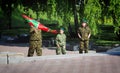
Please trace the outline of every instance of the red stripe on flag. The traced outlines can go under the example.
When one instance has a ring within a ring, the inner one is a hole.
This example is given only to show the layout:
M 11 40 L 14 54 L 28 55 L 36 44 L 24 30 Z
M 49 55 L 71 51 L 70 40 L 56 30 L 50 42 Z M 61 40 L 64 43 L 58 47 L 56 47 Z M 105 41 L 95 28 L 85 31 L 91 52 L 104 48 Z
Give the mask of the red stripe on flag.
M 39 24 L 38 29 L 40 29 L 47 32 L 49 31 L 49 28 L 43 25 L 44 24 Z
M 32 22 L 29 22 L 29 24 L 31 27 L 34 26 Z
M 23 14 L 22 17 L 23 17 L 29 20 L 31 20 L 33 19 Z

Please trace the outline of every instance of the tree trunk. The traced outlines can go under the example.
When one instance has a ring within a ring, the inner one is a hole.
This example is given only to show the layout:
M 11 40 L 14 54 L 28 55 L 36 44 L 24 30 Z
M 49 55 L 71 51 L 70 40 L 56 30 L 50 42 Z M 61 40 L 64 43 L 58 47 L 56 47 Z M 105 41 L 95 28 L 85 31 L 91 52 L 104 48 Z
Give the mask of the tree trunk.
M 8 18 L 8 29 L 12 29 L 12 23 L 11 25 L 12 18 L 11 20 L 12 16 L 12 7 L 11 6 L 12 4 L 11 3 L 7 5 L 9 6 L 8 9 L 8 14 L 7 12 Z
M 75 29 L 75 33 L 77 33 L 78 25 L 78 17 L 76 7 L 76 0 L 74 0 L 73 8 L 74 18 Z
M 80 7 L 79 13 L 80 17 L 80 20 L 81 22 L 84 16 L 84 0 L 81 0 L 80 4 L 81 2 Z

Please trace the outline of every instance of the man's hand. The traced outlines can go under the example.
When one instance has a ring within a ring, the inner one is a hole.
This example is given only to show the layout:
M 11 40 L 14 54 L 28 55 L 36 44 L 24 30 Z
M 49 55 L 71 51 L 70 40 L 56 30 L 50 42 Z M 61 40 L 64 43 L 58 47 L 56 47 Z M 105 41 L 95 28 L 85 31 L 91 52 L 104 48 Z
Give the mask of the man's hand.
M 37 28 L 33 27 L 35 33 L 39 33 L 38 32 Z
M 35 29 L 35 33 L 38 33 L 38 31 L 39 30 Z
M 89 34 L 88 36 L 88 40 L 90 38 L 91 34 Z
M 60 47 L 57 43 L 57 47 L 59 48 Z
M 63 48 L 66 48 L 64 45 Z
M 81 40 L 81 37 L 79 33 L 78 32 L 78 36 Z

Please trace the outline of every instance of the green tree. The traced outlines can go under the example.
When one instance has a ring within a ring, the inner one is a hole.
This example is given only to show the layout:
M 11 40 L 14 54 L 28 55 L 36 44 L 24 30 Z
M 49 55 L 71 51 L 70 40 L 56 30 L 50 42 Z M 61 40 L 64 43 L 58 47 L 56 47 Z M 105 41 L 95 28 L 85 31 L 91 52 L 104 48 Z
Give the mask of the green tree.
M 12 6 L 13 0 L 12 1 L 6 0 L 2 0 L 1 3 L 1 8 L 5 17 L 7 21 L 6 25 L 7 23 L 7 28 L 10 29 L 11 29 L 12 25 L 11 27 L 11 20 L 12 10 Z
M 48 0 L 47 3 L 47 12 L 48 18 L 52 19 L 50 18 L 55 17 L 56 17 L 56 1 L 54 0 Z
M 1 11 L 2 9 L 5 20 L 5 23 L 3 23 L 7 25 L 5 26 L 9 29 L 13 28 L 12 27 L 12 12 L 14 11 L 18 4 L 20 4 L 20 0 L 9 0 L 11 1 L 7 0 L 1 0 L 0 3 Z
M 99 0 L 99 4 L 100 2 L 102 12 L 101 13 L 101 21 L 102 19 L 101 24 L 105 24 L 105 17 L 109 17 L 109 9 L 108 11 L 110 4 L 110 0 Z
M 70 0 L 64 0 L 60 1 L 57 1 L 57 15 L 62 18 L 63 22 L 63 25 L 67 27 L 68 25 L 69 22 L 70 24 L 70 18 L 72 15 L 72 6 L 70 2 L 68 1 Z
M 40 18 L 39 17 L 39 12 L 41 11 L 45 12 L 46 10 L 47 0 L 22 0 L 22 5 L 24 6 L 24 10 L 27 15 L 29 16 L 36 15 L 36 19 Z M 35 14 L 30 14 L 30 10 L 29 12 L 30 8 L 34 13 Z
M 98 28 L 97 27 L 99 18 L 100 20 L 102 9 L 101 11 L 101 6 L 99 2 L 99 0 L 84 0 L 80 3 L 82 3 L 80 6 L 80 14 L 79 12 L 80 16 L 80 20 L 82 20 L 84 18 L 86 18 L 88 21 L 88 23 L 92 30 L 92 34 L 95 35 L 98 33 Z M 80 22 L 81 22 L 82 21 L 80 21 Z
M 113 19 L 113 25 L 115 28 L 115 30 L 114 30 L 118 37 L 119 39 L 120 35 L 120 0 L 110 0 L 109 13 L 110 17 L 111 15 Z

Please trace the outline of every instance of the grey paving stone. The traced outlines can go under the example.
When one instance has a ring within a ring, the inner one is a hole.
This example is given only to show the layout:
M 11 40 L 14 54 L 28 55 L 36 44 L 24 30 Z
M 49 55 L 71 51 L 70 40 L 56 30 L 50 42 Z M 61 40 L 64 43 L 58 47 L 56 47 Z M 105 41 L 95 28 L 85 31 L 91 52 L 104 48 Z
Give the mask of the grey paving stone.
M 23 58 L 24 60 L 24 54 L 23 53 L 19 53 L 9 52 L 0 52 L 0 64 L 9 64 L 20 63 L 24 62 Z
M 81 57 L 84 56 L 82 57 L 87 56 L 104 56 L 108 54 L 96 53 L 86 53 L 88 54 L 82 53 L 84 54 L 72 54 L 60 55 L 56 55 L 44 56 L 40 56 L 30 57 L 26 57 L 24 58 L 24 62 L 36 61 L 43 60 L 57 59 L 69 59 L 79 57 Z
M 120 60 L 119 56 L 104 55 L 98 54 L 100 55 L 96 54 L 98 55 L 94 54 L 96 55 L 90 54 L 86 54 L 88 55 L 78 55 L 80 56 L 75 55 L 78 57 L 66 58 L 57 59 L 53 58 L 55 59 L 50 59 L 42 60 L 31 62 L 27 62 L 19 64 L 2 65 L 0 65 L 0 73 L 120 73 L 120 69 L 119 69 L 120 67 L 119 62 L 120 64 Z M 64 55 L 59 55 L 61 56 L 57 56 L 55 57 L 60 57 Z M 70 56 L 72 55 L 68 55 L 66 56 Z
M 7 64 L 7 54 L 3 53 L 0 53 L 0 64 Z
M 24 62 L 24 54 L 22 53 L 8 53 L 9 64 L 20 63 Z

